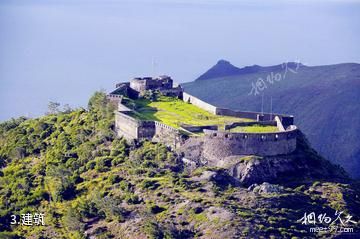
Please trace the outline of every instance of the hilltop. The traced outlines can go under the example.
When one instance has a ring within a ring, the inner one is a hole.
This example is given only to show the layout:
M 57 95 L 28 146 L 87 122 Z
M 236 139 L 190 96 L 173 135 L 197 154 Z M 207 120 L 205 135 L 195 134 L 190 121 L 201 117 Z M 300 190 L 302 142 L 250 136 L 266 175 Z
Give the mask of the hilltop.
M 223 165 L 196 166 L 186 165 L 176 153 L 161 143 L 154 143 L 147 140 L 132 142 L 115 136 L 114 125 L 114 107 L 106 98 L 105 93 L 97 93 L 90 99 L 88 109 L 81 109 L 49 115 L 35 119 L 14 119 L 0 124 L 0 200 L 0 237 L 4 238 L 210 238 L 268 237 L 283 238 L 296 237 L 300 238 L 311 237 L 316 235 L 298 221 L 307 212 L 326 213 L 333 218 L 336 210 L 341 210 L 353 216 L 356 221 L 360 215 L 359 189 L 344 173 L 341 168 L 333 165 L 318 155 L 309 145 L 304 135 L 299 134 L 296 151 L 290 154 L 270 157 L 244 156 L 236 159 L 236 165 L 229 168 Z M 45 226 L 32 226 L 10 225 L 11 215 L 20 215 L 28 212 L 45 214 Z M 323 234 L 327 238 L 332 238 L 337 234 Z
M 218 63 L 207 72 L 196 80 L 182 85 L 186 91 L 212 104 L 227 108 L 255 111 L 261 111 L 262 95 L 264 95 L 264 112 L 279 112 L 294 115 L 296 124 L 306 134 L 314 148 L 322 155 L 333 162 L 342 166 L 354 177 L 359 177 L 360 161 L 360 135 L 356 133 L 360 131 L 360 104 L 358 100 L 360 96 L 360 64 L 352 63 L 322 66 L 307 66 L 300 64 L 290 63 L 264 67 L 260 66 L 251 66 L 228 71 L 229 63 Z M 281 74 L 281 78 L 274 78 L 277 73 Z M 271 96 L 272 98 L 272 110 L 271 107 Z

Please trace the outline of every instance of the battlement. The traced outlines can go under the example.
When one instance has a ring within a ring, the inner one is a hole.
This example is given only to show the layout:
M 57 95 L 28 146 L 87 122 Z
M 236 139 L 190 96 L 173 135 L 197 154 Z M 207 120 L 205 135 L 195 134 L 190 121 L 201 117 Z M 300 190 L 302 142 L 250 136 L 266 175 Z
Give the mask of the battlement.
M 297 128 L 294 126 L 285 131 L 270 133 L 241 133 L 223 132 L 212 130 L 204 130 L 204 156 L 209 159 L 223 158 L 234 155 L 248 155 L 271 156 L 292 153 L 296 148 Z

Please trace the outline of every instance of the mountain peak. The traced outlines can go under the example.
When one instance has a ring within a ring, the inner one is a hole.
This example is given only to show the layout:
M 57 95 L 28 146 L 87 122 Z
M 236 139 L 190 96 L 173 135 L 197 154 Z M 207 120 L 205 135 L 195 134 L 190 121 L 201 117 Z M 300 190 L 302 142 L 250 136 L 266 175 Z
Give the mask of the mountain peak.
M 221 58 L 218 62 L 207 71 L 199 77 L 198 76 L 197 80 L 203 80 L 213 78 L 228 76 L 238 74 L 240 69 L 231 64 L 229 61 L 222 59 Z
M 219 61 L 215 64 L 218 65 L 229 65 L 233 66 L 229 61 L 222 59 L 218 60 Z
M 213 66 L 207 71 L 196 79 L 197 80 L 205 80 L 215 78 L 230 76 L 235 75 L 252 73 L 260 71 L 262 67 L 258 65 L 248 66 L 247 66 L 243 68 L 239 68 L 233 65 L 228 61 L 223 59 L 219 59 L 216 64 Z

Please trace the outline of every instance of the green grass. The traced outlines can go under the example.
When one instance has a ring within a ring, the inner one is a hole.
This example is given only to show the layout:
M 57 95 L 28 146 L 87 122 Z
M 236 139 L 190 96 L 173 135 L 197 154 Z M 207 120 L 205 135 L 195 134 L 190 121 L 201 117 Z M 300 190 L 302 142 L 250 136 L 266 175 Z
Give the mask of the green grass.
M 173 99 L 175 98 L 161 96 L 157 101 L 152 102 L 148 100 L 144 99 L 140 99 L 136 100 L 126 99 L 124 103 L 130 108 L 134 109 L 136 111 L 130 115 L 141 120 L 155 120 L 176 128 L 179 128 L 181 124 L 186 124 L 198 126 L 207 125 L 216 125 L 220 126 L 220 129 L 224 127 L 224 125 L 234 122 L 247 121 L 251 121 L 248 119 L 243 119 L 235 117 L 223 116 L 215 115 L 197 107 L 191 104 L 185 102 L 179 99 Z
M 266 126 L 258 125 L 254 125 L 252 126 L 245 126 L 247 127 L 240 126 L 230 129 L 230 132 L 237 132 L 254 133 L 268 133 L 275 132 L 279 131 L 277 127 L 275 126 Z

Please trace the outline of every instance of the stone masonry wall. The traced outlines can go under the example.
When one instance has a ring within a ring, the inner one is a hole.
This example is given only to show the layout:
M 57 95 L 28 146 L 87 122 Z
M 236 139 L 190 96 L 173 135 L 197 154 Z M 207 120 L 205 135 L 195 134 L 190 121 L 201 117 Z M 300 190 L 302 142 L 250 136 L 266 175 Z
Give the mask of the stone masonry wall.
M 115 125 L 115 129 L 119 137 L 123 136 L 128 140 L 132 140 L 147 139 L 152 140 L 155 142 L 160 142 L 174 148 L 174 149 L 180 145 L 181 140 L 181 136 L 178 130 L 172 127 L 162 123 L 155 121 L 139 121 L 130 116 L 125 113 L 117 111 L 115 115 L 116 124 Z
M 259 125 L 266 126 L 277 126 L 277 121 L 261 121 L 259 122 L 235 122 L 231 124 L 227 125 L 225 125 L 225 130 L 229 130 L 236 127 L 240 126 L 244 127 L 249 126 Z
M 132 117 L 129 116 L 124 113 L 117 111 L 116 110 L 115 117 L 115 129 L 117 133 L 118 136 L 122 136 L 129 140 L 137 139 L 138 137 L 138 133 L 139 121 L 138 121 Z
M 167 125 L 160 122 L 154 121 L 155 127 L 155 134 L 153 138 L 153 141 L 157 142 L 161 142 L 175 149 L 179 146 L 181 141 L 181 137 L 179 131 L 176 129 L 172 127 Z
M 193 96 L 185 92 L 183 92 L 183 101 L 190 103 L 198 107 L 214 114 L 216 114 L 216 109 L 218 108 Z
M 203 132 L 204 129 L 214 130 L 218 130 L 218 125 L 211 125 L 199 126 L 195 126 L 181 125 L 181 128 L 187 131 L 192 132 Z
M 138 138 L 144 138 L 151 139 L 155 134 L 155 122 L 153 121 L 140 121 L 138 129 Z
M 251 155 L 268 156 L 284 154 L 288 154 L 292 152 L 296 149 L 296 144 L 297 130 L 295 126 L 291 130 L 282 132 L 270 133 L 235 133 L 223 132 L 208 130 L 204 130 L 205 135 L 204 138 L 204 156 L 210 160 L 214 160 L 224 158 L 233 155 Z
M 274 120 L 275 116 L 278 116 L 281 120 L 285 128 L 290 125 L 294 124 L 294 118 L 292 115 L 288 115 L 275 113 L 265 113 L 250 111 L 239 111 L 226 108 L 223 108 L 217 107 L 206 102 L 201 100 L 198 98 L 188 93 L 184 92 L 183 93 L 183 101 L 188 102 L 205 110 L 212 113 L 217 115 L 232 116 L 241 118 L 245 118 L 257 120 L 257 119 L 259 115 L 263 115 L 263 120 L 267 121 L 271 121 Z
M 288 126 L 293 124 L 293 116 L 289 115 L 279 114 L 275 113 L 269 114 L 271 113 L 265 113 L 249 111 L 238 111 L 225 108 L 221 108 L 217 107 L 216 110 L 216 115 L 232 116 L 241 118 L 245 118 L 252 119 L 256 120 L 259 115 L 263 115 L 263 120 L 266 121 L 270 121 L 274 120 L 277 115 L 281 120 L 281 121 L 285 121 L 286 119 L 286 125 Z

